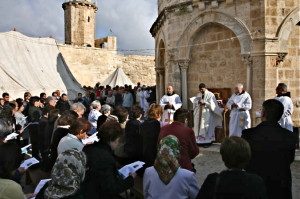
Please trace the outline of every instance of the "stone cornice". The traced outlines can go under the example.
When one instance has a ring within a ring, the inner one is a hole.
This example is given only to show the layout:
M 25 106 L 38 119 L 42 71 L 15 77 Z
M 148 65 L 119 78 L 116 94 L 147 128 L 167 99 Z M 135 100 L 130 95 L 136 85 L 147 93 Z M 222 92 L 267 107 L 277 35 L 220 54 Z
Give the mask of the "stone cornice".
M 193 1 L 191 0 L 189 1 L 177 4 L 170 6 L 167 7 L 163 9 L 160 13 L 158 17 L 152 26 L 150 30 L 150 32 L 154 38 L 156 35 L 156 34 L 161 27 L 163 26 L 165 21 L 166 21 L 168 13 L 173 12 L 178 9 L 184 8 L 189 6 L 193 5 Z
M 62 4 L 62 8 L 65 10 L 67 6 L 74 5 L 80 5 L 84 6 L 91 7 L 96 10 L 97 12 L 98 8 L 95 3 L 93 3 L 86 1 L 82 0 L 78 0 L 76 1 L 69 1 Z
M 230 5 L 235 0 L 187 0 L 187 1 L 169 6 L 166 7 L 160 12 L 158 17 L 152 26 L 150 30 L 150 34 L 151 33 L 153 37 L 155 37 L 160 28 L 163 26 L 167 18 L 170 13 L 186 9 L 188 12 L 192 10 L 194 7 L 198 7 L 200 10 L 204 10 L 206 9 L 206 5 L 210 4 L 211 6 L 211 8 L 217 8 L 220 2 L 226 2 L 226 4 Z

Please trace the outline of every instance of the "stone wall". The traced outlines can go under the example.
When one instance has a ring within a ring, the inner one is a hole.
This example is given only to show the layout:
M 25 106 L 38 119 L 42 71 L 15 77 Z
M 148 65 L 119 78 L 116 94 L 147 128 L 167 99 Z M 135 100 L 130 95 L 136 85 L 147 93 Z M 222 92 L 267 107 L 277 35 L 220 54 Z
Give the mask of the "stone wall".
M 232 88 L 238 82 L 246 85 L 247 74 L 247 70 L 240 55 L 241 48 L 238 39 L 229 39 L 235 37 L 235 34 L 230 30 L 222 25 L 214 24 L 207 24 L 207 26 L 203 27 L 196 36 L 192 43 L 190 61 L 191 61 L 188 72 L 188 96 L 195 96 L 199 91 L 198 86 L 200 82 L 206 83 L 209 88 Z
M 207 82 L 213 85 L 208 87 L 231 87 L 238 82 L 242 82 L 253 98 L 252 118 L 256 120 L 254 112 L 261 110 L 261 105 L 264 100 L 274 97 L 277 84 L 281 82 L 287 83 L 293 99 L 295 107 L 293 118 L 295 126 L 300 126 L 300 62 L 299 58 L 300 52 L 299 39 L 300 27 L 295 24 L 300 23 L 300 15 L 299 0 L 216 0 L 212 1 L 202 0 L 158 0 L 159 14 L 150 31 L 155 38 L 157 50 L 156 55 L 156 64 L 158 92 L 161 96 L 166 85 L 173 84 L 176 90 L 181 94 L 185 101 L 195 93 L 200 82 Z M 219 42 L 222 34 L 226 36 L 222 38 L 238 37 L 238 40 L 223 43 Z M 159 48 L 163 41 L 165 47 L 163 54 Z M 193 46 L 198 43 L 207 43 L 208 41 L 216 43 Z M 222 26 L 226 27 L 221 31 L 219 37 L 217 29 Z M 232 71 L 232 76 L 223 71 Z M 222 78 L 219 73 L 224 73 Z M 160 61 L 164 59 L 164 65 Z
M 76 47 L 68 45 L 57 45 L 64 58 L 68 66 L 75 77 L 80 84 L 88 86 L 94 86 L 98 82 L 102 82 L 112 73 L 119 67 L 123 69 L 124 71 L 129 77 L 133 83 L 141 82 L 141 84 L 149 85 L 150 86 L 155 85 L 155 65 L 153 56 L 129 55 L 120 55 L 115 51 L 103 49 L 96 48 L 80 47 Z

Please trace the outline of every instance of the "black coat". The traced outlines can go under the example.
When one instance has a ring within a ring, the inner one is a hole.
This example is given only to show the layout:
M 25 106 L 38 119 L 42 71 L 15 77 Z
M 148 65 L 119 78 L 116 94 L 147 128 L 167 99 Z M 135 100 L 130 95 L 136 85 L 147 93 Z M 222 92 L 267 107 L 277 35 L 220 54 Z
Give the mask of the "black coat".
M 40 108 L 38 107 L 37 107 L 30 105 L 28 111 L 28 121 L 31 122 L 39 122 L 42 112 Z
M 46 169 L 46 171 L 51 170 L 54 165 L 56 160 L 58 156 L 57 149 L 59 143 L 61 139 L 69 133 L 69 130 L 64 128 L 58 128 L 54 131 L 53 135 L 52 140 L 50 147 L 50 159 L 48 165 L 48 169 Z
M 48 123 L 48 119 L 44 117 L 40 117 L 42 118 L 39 121 L 38 129 L 39 145 L 39 150 L 41 154 L 44 154 L 46 151 L 47 146 L 44 145 L 46 144 L 44 144 L 47 138 L 48 140 L 50 139 L 45 137 L 46 129 Z M 49 146 L 48 147 L 49 149 Z
M 55 108 L 57 108 L 58 109 L 60 114 L 62 114 L 64 111 L 69 110 L 70 110 L 70 105 L 68 101 L 64 101 L 60 99 L 61 100 L 58 100 Z
M 87 170 L 85 179 L 81 187 L 85 199 L 113 199 L 117 197 L 117 195 L 125 191 L 130 188 L 134 185 L 134 179 L 130 176 L 123 180 L 118 171 L 114 157 L 113 152 L 108 144 L 101 143 L 101 141 L 90 145 L 86 145 L 83 149 L 87 157 Z
M 125 132 L 125 141 L 124 150 L 128 157 L 131 161 L 139 161 L 142 155 L 142 137 L 140 131 L 141 122 L 140 121 L 135 119 L 131 119 L 126 123 Z
M 267 197 L 265 186 L 262 178 L 254 174 L 250 174 L 244 171 L 240 171 L 234 170 L 236 171 L 224 171 L 219 174 L 215 173 L 208 175 L 203 184 L 196 199 L 266 199 Z
M 157 151 L 158 138 L 160 131 L 160 123 L 158 120 L 154 119 L 147 119 L 141 126 L 141 131 L 143 142 L 143 148 L 142 161 L 144 161 L 146 163 L 144 167 L 142 168 L 146 169 L 145 168 L 153 166 L 155 159 L 156 159 Z
M 295 154 L 296 139 L 293 133 L 281 127 L 278 123 L 263 122 L 256 127 L 242 131 L 242 137 L 248 141 L 251 147 L 252 155 L 251 161 L 246 169 L 249 172 L 255 173 L 263 178 L 265 182 L 269 198 L 272 199 L 280 198 L 281 199 L 292 199 L 292 194 L 291 190 L 292 180 L 290 166 L 294 160 Z
M 104 115 L 99 116 L 97 122 L 97 130 L 105 123 L 108 117 L 107 116 L 103 114 Z

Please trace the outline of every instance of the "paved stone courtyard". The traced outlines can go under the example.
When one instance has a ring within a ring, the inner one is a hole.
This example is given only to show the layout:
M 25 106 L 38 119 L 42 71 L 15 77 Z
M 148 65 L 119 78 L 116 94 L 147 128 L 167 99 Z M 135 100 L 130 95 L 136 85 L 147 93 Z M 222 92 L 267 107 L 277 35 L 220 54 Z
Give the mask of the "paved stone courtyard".
M 197 170 L 197 178 L 200 185 L 202 185 L 207 175 L 214 172 L 220 172 L 226 167 L 223 163 L 219 152 L 220 144 L 214 144 L 214 145 L 208 148 L 204 148 L 200 147 L 200 153 L 198 157 L 193 160 Z M 297 151 L 296 156 L 296 160 L 292 165 L 293 189 L 293 199 L 300 199 L 300 151 Z

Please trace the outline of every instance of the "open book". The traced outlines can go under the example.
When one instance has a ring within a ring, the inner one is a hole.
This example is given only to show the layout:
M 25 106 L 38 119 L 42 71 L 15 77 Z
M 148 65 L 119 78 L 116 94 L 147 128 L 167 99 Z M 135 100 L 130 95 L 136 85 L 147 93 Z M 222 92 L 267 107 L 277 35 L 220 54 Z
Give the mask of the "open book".
M 200 97 L 191 97 L 190 99 L 191 103 L 195 103 L 202 100 L 202 98 Z
M 21 147 L 22 154 L 25 153 L 29 152 L 28 151 L 28 148 L 32 145 L 30 144 L 26 146 L 22 148 Z
M 85 145 L 89 143 L 91 143 L 91 144 L 95 142 L 98 142 L 99 140 L 97 136 L 98 132 L 95 133 L 87 138 L 82 140 L 82 143 Z
M 119 173 L 125 178 L 126 178 L 131 174 L 129 173 L 133 173 L 142 168 L 145 163 L 140 161 L 139 161 L 132 163 L 125 166 L 120 169 L 119 168 Z
M 16 133 L 12 133 L 8 135 L 5 139 L 5 141 L 7 141 L 12 140 L 18 138 L 16 137 L 20 135 Z
M 38 194 L 40 190 L 44 187 L 47 182 L 51 180 L 52 179 L 44 179 L 40 181 L 38 185 L 37 185 L 35 189 L 34 194 Z
M 33 165 L 34 165 L 40 162 L 37 160 L 37 159 L 33 157 L 33 158 L 28 159 L 23 162 L 20 166 L 22 168 L 27 169 Z

